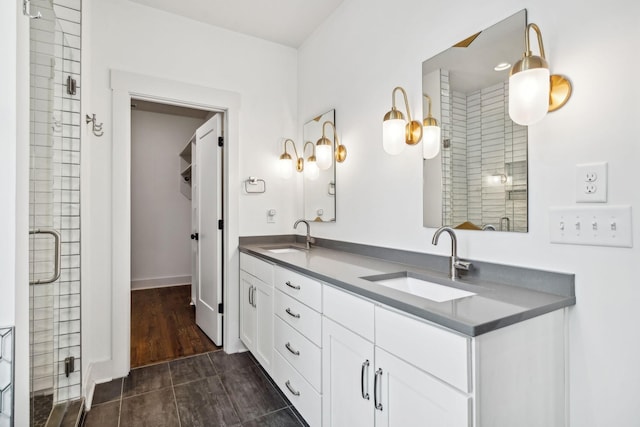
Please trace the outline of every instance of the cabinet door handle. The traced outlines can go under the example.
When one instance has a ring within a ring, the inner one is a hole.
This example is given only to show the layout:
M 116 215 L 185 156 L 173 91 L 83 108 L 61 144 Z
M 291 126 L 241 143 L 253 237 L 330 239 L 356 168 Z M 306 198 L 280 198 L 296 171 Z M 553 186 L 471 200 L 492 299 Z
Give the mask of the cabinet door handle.
M 253 286 L 250 286 L 248 289 L 248 301 L 251 306 L 253 306 L 252 298 L 252 294 Z
M 286 313 L 295 318 L 299 319 L 301 317 L 300 314 L 294 313 L 292 312 L 290 308 L 286 308 Z
M 370 364 L 369 360 L 364 360 L 366 361 L 362 363 L 361 372 L 361 394 L 362 398 L 366 400 L 370 400 L 370 397 L 368 391 L 368 376 L 367 379 L 367 388 L 366 386 L 367 391 L 365 391 L 365 387 L 364 382 L 366 374 L 364 373 L 368 372 L 368 368 Z
M 285 284 L 289 287 L 296 290 L 300 290 L 302 288 L 298 285 L 292 285 L 290 281 L 286 281 Z
M 285 384 L 289 391 L 295 396 L 300 396 L 300 392 L 293 389 L 291 385 L 289 380 L 287 380 Z
M 301 355 L 300 354 L 300 352 L 296 350 L 294 350 L 291 346 L 289 342 L 288 341 L 285 345 L 288 351 L 297 356 Z
M 380 390 L 380 399 L 381 401 L 382 389 L 382 376 L 383 372 L 381 368 L 379 368 L 376 372 L 374 378 L 374 405 L 376 410 L 378 410 L 382 411 L 383 407 L 382 403 L 378 400 L 378 390 Z M 380 386 L 378 389 L 378 378 L 380 378 Z
M 254 286 L 252 286 L 252 306 L 255 308 L 257 305 L 256 301 L 255 294 L 257 288 Z

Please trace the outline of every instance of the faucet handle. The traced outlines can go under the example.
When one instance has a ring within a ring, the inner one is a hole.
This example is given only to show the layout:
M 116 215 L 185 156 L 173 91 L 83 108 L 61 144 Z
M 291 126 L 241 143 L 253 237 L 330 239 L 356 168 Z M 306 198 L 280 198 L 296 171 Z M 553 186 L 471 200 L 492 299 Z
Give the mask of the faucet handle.
M 308 243 L 314 244 L 316 243 L 316 239 L 313 237 L 309 237 L 308 241 L 310 242 Z
M 454 264 L 454 267 L 458 270 L 469 271 L 472 265 L 472 263 L 467 261 L 460 260 L 456 260 Z

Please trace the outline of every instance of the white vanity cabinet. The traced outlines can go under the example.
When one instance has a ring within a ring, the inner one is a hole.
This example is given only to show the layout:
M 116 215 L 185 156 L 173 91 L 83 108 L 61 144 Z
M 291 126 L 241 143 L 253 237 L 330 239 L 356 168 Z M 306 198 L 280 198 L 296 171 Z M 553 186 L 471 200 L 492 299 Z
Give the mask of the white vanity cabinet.
M 324 289 L 323 344 L 323 426 L 374 426 L 378 427 L 433 426 L 468 427 L 565 426 L 565 383 L 564 310 L 559 310 L 472 338 L 326 285 Z
M 323 344 L 323 385 L 325 392 L 323 406 L 323 426 L 421 426 L 426 425 L 460 427 L 468 427 L 470 418 L 469 396 L 425 372 L 425 360 L 418 360 L 415 366 L 379 346 L 377 341 L 394 345 L 399 344 L 396 349 L 399 354 L 417 358 L 411 351 L 420 348 L 416 341 L 429 339 L 418 327 L 425 324 L 412 325 L 402 321 L 418 322 L 408 318 L 394 318 L 395 314 L 368 301 L 326 285 L 324 291 Z M 438 353 L 444 353 L 438 360 L 444 360 L 450 348 L 435 347 L 450 338 L 446 334 L 444 340 L 430 343 Z M 453 334 L 453 342 L 461 337 L 465 353 L 467 348 L 462 337 Z M 455 362 L 450 366 L 445 366 L 445 372 L 456 369 Z M 468 368 L 468 357 L 464 357 L 464 369 Z
M 567 427 L 567 332 L 566 309 L 557 310 L 473 337 L 458 332 L 276 265 L 272 265 L 241 253 L 241 338 L 311 427 L 400 427 L 423 426 L 474 427 Z M 270 321 L 266 312 L 259 313 L 260 302 L 273 301 Z
M 272 373 L 273 351 L 273 269 L 272 265 L 256 258 L 240 253 L 240 338 L 245 345 L 268 373 Z

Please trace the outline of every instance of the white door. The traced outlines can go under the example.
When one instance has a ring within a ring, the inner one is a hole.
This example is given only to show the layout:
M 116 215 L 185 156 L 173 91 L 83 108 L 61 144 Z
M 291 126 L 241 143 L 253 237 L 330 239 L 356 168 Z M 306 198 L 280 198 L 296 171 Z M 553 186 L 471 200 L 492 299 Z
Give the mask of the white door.
M 375 427 L 421 427 L 425 426 L 458 427 L 468 427 L 470 423 L 470 410 L 469 397 L 436 379 L 428 374 L 377 347 L 375 351 L 376 370 L 374 384 L 378 386 L 374 391 L 374 403 L 378 403 L 375 413 Z
M 222 300 L 222 230 L 218 226 L 218 221 L 222 219 L 222 192 L 221 188 L 222 164 L 222 154 L 221 149 L 218 145 L 218 139 L 221 134 L 221 125 L 220 114 L 217 114 L 196 130 L 196 172 L 197 224 L 198 241 L 197 262 L 196 323 L 217 346 L 222 345 L 222 316 L 217 309 Z
M 373 382 L 374 358 L 374 345 L 370 342 L 340 325 L 324 317 L 323 322 L 323 427 L 370 427 L 374 425 Z

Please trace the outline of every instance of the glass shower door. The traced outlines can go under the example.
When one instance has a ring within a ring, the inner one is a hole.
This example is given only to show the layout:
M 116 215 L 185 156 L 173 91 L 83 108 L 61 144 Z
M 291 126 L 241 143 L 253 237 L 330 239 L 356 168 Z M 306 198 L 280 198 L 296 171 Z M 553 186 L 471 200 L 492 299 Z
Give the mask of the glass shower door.
M 44 426 L 53 407 L 81 398 L 80 345 L 80 74 L 80 0 L 59 2 L 48 0 L 31 0 L 31 10 L 33 14 L 40 12 L 43 18 L 31 20 L 30 35 L 30 127 L 30 181 L 29 185 L 30 215 L 30 336 L 31 426 Z

